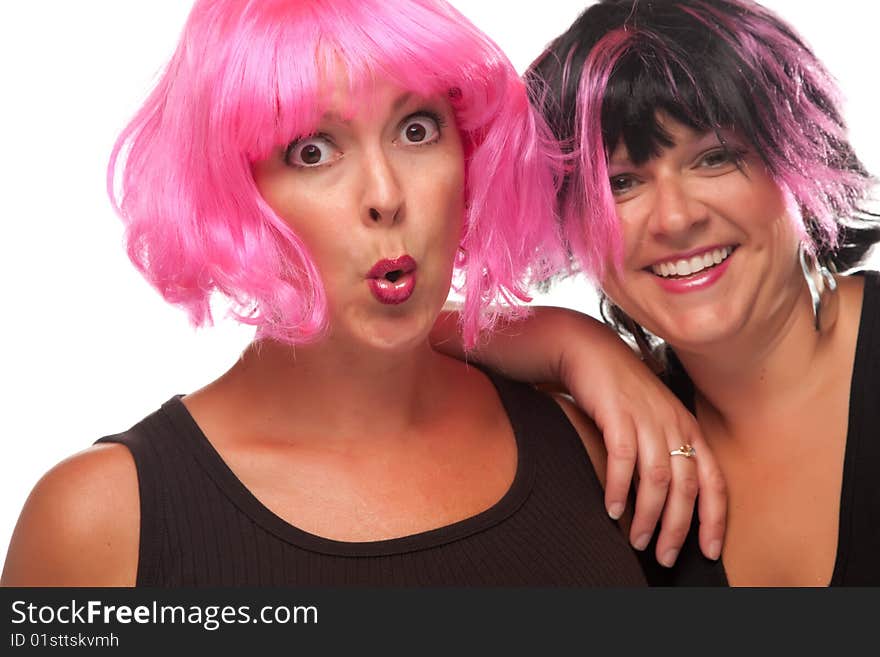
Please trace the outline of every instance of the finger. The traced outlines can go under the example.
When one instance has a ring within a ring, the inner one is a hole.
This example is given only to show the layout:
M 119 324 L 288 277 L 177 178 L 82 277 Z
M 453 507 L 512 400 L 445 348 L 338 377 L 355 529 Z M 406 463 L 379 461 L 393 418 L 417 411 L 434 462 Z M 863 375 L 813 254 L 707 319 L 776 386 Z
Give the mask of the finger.
M 635 508 L 630 533 L 630 541 L 635 549 L 644 550 L 649 543 L 665 503 L 672 475 L 667 443 L 662 431 L 651 431 L 640 427 L 638 436 L 639 446 L 637 464 L 639 476 Z
M 699 481 L 697 467 L 697 457 L 688 457 L 680 455 L 671 455 L 672 478 L 656 546 L 656 556 L 659 563 L 666 567 L 672 567 L 677 559 L 692 524 L 695 504 L 699 489 Z M 677 432 L 670 435 L 668 444 L 673 451 L 686 443 L 679 441 L 681 433 Z
M 607 511 L 612 518 L 619 519 L 624 512 L 636 464 L 636 457 L 638 449 L 635 428 L 631 421 L 625 421 L 615 427 L 607 429 L 603 434 L 607 455 L 605 490 L 605 502 Z
M 725 535 L 727 514 L 727 491 L 725 478 L 717 462 L 708 445 L 698 431 L 690 438 L 697 452 L 696 465 L 699 484 L 698 509 L 699 519 L 699 541 L 701 550 L 706 557 L 713 560 L 720 558 Z

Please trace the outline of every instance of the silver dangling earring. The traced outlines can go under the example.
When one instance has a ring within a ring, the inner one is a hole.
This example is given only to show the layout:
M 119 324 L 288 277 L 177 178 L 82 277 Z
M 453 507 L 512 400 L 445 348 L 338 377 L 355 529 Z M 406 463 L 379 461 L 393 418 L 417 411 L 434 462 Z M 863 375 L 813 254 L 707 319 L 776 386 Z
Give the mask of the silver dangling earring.
M 836 320 L 838 308 L 837 282 L 829 268 L 822 264 L 814 253 L 813 253 L 801 242 L 799 246 L 799 259 L 801 267 L 811 298 L 815 330 L 820 333 L 829 330 Z

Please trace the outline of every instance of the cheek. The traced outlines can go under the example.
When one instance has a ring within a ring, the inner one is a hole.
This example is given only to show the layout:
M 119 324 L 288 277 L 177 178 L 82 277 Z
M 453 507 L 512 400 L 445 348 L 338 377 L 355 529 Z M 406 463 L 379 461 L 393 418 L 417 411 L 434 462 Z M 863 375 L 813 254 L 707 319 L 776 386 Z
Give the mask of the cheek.
M 431 226 L 427 229 L 436 237 L 444 236 L 445 240 L 453 240 L 457 243 L 463 223 L 465 202 L 464 191 L 464 171 L 463 162 L 450 157 L 443 157 L 432 167 L 426 168 L 424 174 L 419 175 L 417 182 L 417 190 L 413 190 L 413 202 L 421 206 L 430 219 Z
M 445 136 L 446 141 L 442 150 L 439 154 L 434 180 L 436 191 L 435 202 L 438 207 L 442 207 L 448 222 L 455 226 L 459 231 L 463 221 L 465 204 L 465 175 L 464 152 L 460 134 L 456 130 L 448 132 Z
M 615 205 L 614 210 L 618 228 L 618 237 L 623 247 L 623 255 L 624 263 L 629 262 L 638 251 L 641 243 L 646 239 L 645 234 L 650 218 L 651 206 L 650 194 L 646 192 L 643 196 Z M 609 269 L 613 268 L 612 254 L 608 253 L 607 265 Z
M 650 330 L 655 324 L 654 319 L 662 315 L 665 305 L 661 291 L 652 280 L 650 276 L 641 271 L 632 271 L 624 264 L 619 271 L 610 262 L 600 287 L 605 296 L 616 306 L 639 324 Z
M 790 227 L 794 225 L 788 214 L 785 196 L 777 184 L 762 167 L 754 166 L 747 171 L 747 175 L 737 174 L 723 177 L 725 184 L 718 187 L 717 200 L 721 208 L 735 218 L 742 229 L 748 232 L 777 231 L 782 223 Z
M 463 207 L 464 200 L 464 175 L 462 166 L 456 166 L 455 163 L 443 162 L 443 166 L 437 168 L 429 180 L 425 180 L 426 186 L 432 190 L 431 196 L 434 205 L 439 208 L 443 208 L 449 211 L 457 207 Z
M 629 290 L 623 273 L 618 273 L 613 270 L 613 265 L 609 265 L 609 269 L 602 283 L 601 288 L 603 292 L 611 301 L 625 312 L 632 316 L 635 310 L 633 306 L 632 300 L 639 297 L 631 293 Z
M 343 239 L 345 232 L 340 218 L 351 211 L 343 205 L 345 195 L 329 190 L 324 186 L 305 184 L 290 174 L 289 170 L 273 171 L 261 171 L 258 165 L 255 169 L 255 181 L 260 194 L 279 219 L 288 225 L 314 256 L 318 257 L 332 245 L 344 243 Z
M 456 241 L 459 240 L 464 222 L 465 209 L 464 176 L 462 172 L 451 177 L 443 193 L 442 199 L 438 200 L 444 207 L 444 224 L 448 232 L 453 235 Z

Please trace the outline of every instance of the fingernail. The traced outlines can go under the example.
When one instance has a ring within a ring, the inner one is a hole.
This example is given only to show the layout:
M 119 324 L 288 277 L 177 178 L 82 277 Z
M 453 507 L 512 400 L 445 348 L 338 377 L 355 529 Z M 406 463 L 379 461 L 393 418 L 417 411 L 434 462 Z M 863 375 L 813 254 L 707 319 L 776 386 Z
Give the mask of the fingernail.
M 720 557 L 722 547 L 722 543 L 719 539 L 710 544 L 709 551 L 707 557 L 712 560 L 718 560 Z
M 677 558 L 679 551 L 675 549 L 670 549 L 664 554 L 660 560 L 660 564 L 668 568 L 673 566 Z
M 622 516 L 624 509 L 624 505 L 620 503 L 614 503 L 609 506 L 608 511 L 609 515 L 612 519 L 617 520 Z
M 648 545 L 650 541 L 650 534 L 643 534 L 636 539 L 633 543 L 633 546 L 636 550 L 641 551 L 645 550 Z

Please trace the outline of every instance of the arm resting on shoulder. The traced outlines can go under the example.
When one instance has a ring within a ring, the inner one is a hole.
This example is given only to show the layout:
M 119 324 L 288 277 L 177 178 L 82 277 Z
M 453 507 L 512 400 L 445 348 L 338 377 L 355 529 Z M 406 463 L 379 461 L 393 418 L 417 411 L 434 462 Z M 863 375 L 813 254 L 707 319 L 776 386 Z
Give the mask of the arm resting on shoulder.
M 677 553 L 686 538 L 699 491 L 700 545 L 707 557 L 717 559 L 725 532 L 727 499 L 723 476 L 692 415 L 614 331 L 595 319 L 568 308 L 538 307 L 527 318 L 502 323 L 473 350 L 465 354 L 458 330 L 458 312 L 444 311 L 430 335 L 434 349 L 463 360 L 473 360 L 513 378 L 567 391 L 600 429 L 608 457 L 604 474 L 606 507 L 613 518 L 622 517 L 634 476 L 639 484 L 629 538 L 637 549 L 645 549 L 662 514 L 662 523 L 657 545 L 657 558 L 668 562 L 668 555 Z M 669 451 L 685 444 L 692 444 L 700 455 L 695 460 L 671 459 Z

